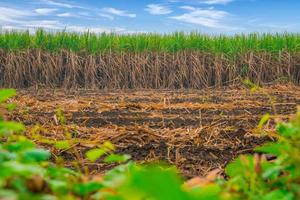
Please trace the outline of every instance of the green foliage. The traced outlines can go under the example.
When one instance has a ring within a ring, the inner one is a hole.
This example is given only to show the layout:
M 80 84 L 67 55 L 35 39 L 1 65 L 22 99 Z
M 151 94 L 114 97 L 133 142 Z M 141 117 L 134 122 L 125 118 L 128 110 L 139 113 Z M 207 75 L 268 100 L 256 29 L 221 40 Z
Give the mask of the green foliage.
M 265 114 L 261 119 L 258 125 L 259 128 L 263 128 L 261 127 L 266 124 L 269 120 L 270 118 L 270 114 Z
M 126 162 L 126 161 L 131 158 L 125 155 L 116 155 L 111 153 L 115 150 L 115 147 L 109 142 L 105 142 L 101 147 L 96 149 L 92 149 L 87 152 L 86 153 L 86 157 L 92 162 L 94 162 L 100 158 L 105 155 L 110 154 L 109 156 L 104 159 L 108 162 L 116 162 L 121 161 Z
M 10 98 L 16 95 L 16 91 L 11 89 L 6 89 L 4 90 L 0 90 L 0 103 L 2 103 L 6 101 Z
M 26 162 L 38 162 L 47 161 L 50 157 L 50 153 L 47 151 L 43 149 L 34 148 L 36 149 L 25 150 L 22 152 L 23 156 L 23 161 Z
M 19 133 L 25 130 L 25 128 L 22 124 L 14 122 L 12 122 L 0 121 L 0 135 L 7 135 L 13 133 Z
M 204 200 L 208 199 L 213 200 L 245 199 L 252 200 L 293 200 L 300 199 L 300 111 L 296 118 L 288 123 L 277 124 L 278 141 L 266 144 L 256 149 L 259 153 L 271 154 L 277 157 L 272 161 L 268 161 L 263 154 L 241 156 L 226 167 L 227 180 L 220 179 L 205 185 L 199 184 L 190 188 L 183 186 L 183 182 L 174 168 L 162 165 L 140 165 L 130 161 L 130 155 L 119 155 L 114 153 L 115 148 L 109 141 L 94 149 L 89 150 L 86 154 L 87 159 L 92 162 L 101 161 L 119 164 L 101 176 L 90 177 L 71 169 L 62 167 L 49 161 L 51 154 L 47 150 L 39 148 L 30 140 L 23 135 L 24 128 L 22 124 L 0 120 L 0 199 L 86 199 L 147 200 Z M 0 90 L 1 98 L 1 106 L 5 108 L 6 102 L 16 93 L 11 90 Z M 59 141 L 54 145 L 60 149 L 69 148 L 69 143 L 65 141 Z M 259 126 L 263 126 L 271 116 L 267 115 L 261 119 Z
M 163 169 L 157 166 L 143 166 L 145 167 L 134 168 L 131 173 L 131 176 L 128 182 L 128 186 L 125 185 L 124 192 L 123 190 L 124 195 L 129 199 L 141 199 L 154 199 L 169 200 L 167 199 L 174 200 L 184 200 L 193 199 L 185 192 L 184 192 L 181 186 L 182 182 L 178 179 L 175 171 L 171 169 Z
M 126 162 L 132 157 L 129 155 L 123 155 L 111 154 L 105 158 L 104 161 L 108 163 L 115 163 L 113 162 L 122 163 Z
M 56 120 L 57 118 L 57 123 L 62 124 L 60 125 L 64 125 L 66 122 L 66 120 L 62 110 L 60 109 L 56 109 L 55 114 Z
M 0 34 L 0 48 L 12 51 L 17 51 L 21 50 L 34 49 L 43 50 L 51 52 L 57 52 L 61 50 L 68 50 L 74 52 L 87 52 L 91 53 L 116 52 L 146 52 L 150 51 L 167 52 L 175 52 L 187 50 L 190 51 L 200 51 L 219 54 L 222 53 L 228 55 L 237 55 L 249 52 L 264 52 L 277 53 L 282 51 L 295 52 L 299 52 L 300 35 L 291 33 L 277 34 L 261 34 L 257 33 L 247 34 L 239 34 L 232 36 L 218 35 L 212 36 L 194 32 L 187 34 L 180 32 L 169 34 L 157 34 L 153 33 L 139 34 L 109 34 L 105 33 L 101 34 L 87 33 L 57 32 L 53 33 L 47 32 L 41 29 L 34 34 L 28 32 L 4 32 Z M 242 71 L 247 74 L 247 65 Z
M 266 122 L 269 122 L 271 116 L 269 115 L 271 114 L 265 114 L 261 119 L 257 127 L 258 131 L 262 133 L 263 133 L 263 129 L 262 131 L 264 125 L 268 123 Z
M 83 197 L 88 195 L 90 194 L 98 191 L 104 187 L 101 183 L 97 182 L 89 182 L 87 183 L 79 183 L 74 185 L 74 189 L 75 193 L 79 195 L 79 196 L 83 196 Z
M 243 81 L 244 85 L 248 87 L 249 88 L 251 92 L 256 92 L 259 88 L 259 86 L 251 81 L 250 79 L 247 79 Z
M 106 154 L 106 150 L 104 149 L 93 149 L 89 151 L 86 153 L 87 158 L 92 162 L 94 162 L 98 159 L 105 154 Z
M 256 148 L 257 151 L 262 153 L 274 155 L 278 157 L 273 161 L 267 161 L 264 156 L 242 156 L 238 159 L 227 166 L 226 173 L 231 177 L 227 184 L 230 188 L 235 190 L 235 194 L 240 198 L 251 199 L 300 199 L 300 139 L 300 111 L 294 120 L 288 123 L 282 123 L 277 126 L 278 141 L 274 143 L 269 143 L 261 147 Z M 261 121 L 265 121 L 266 117 Z
M 8 109 L 6 110 L 12 111 L 16 106 L 13 104 L 7 103 L 8 99 L 16 95 L 16 91 L 11 89 L 7 89 L 3 90 L 0 90 L 0 103 L 2 107 Z M 4 129 L 5 128 L 7 124 L 0 124 L 0 135 L 1 133 L 1 129 Z M 0 110 L 0 122 L 3 121 L 3 113 L 1 111 L 3 110 Z M 11 125 L 12 125 L 12 123 L 8 124 Z M 4 121 L 3 123 L 5 123 Z
M 61 141 L 59 141 L 55 142 L 54 146 L 58 149 L 62 149 L 62 150 L 70 148 L 70 144 L 69 141 L 65 140 Z

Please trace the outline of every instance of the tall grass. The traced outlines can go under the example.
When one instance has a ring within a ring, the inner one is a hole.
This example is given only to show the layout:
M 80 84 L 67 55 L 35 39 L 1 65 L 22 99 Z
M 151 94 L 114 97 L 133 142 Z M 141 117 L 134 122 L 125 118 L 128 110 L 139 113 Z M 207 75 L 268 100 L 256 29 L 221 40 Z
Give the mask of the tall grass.
M 56 52 L 62 50 L 67 50 L 73 52 L 87 52 L 92 54 L 106 52 L 169 52 L 192 51 L 199 51 L 208 53 L 225 54 L 241 54 L 249 52 L 260 52 L 277 53 L 282 51 L 291 52 L 300 52 L 300 34 L 285 33 L 283 34 L 261 34 L 257 33 L 249 34 L 239 34 L 232 36 L 219 35 L 217 36 L 206 35 L 195 32 L 187 34 L 179 32 L 171 34 L 155 34 L 151 33 L 141 34 L 108 34 L 78 33 L 63 32 L 51 33 L 42 30 L 38 30 L 34 35 L 27 32 L 2 32 L 0 35 L 0 49 L 4 49 L 10 51 L 20 51 L 30 49 L 35 49 L 44 50 L 50 52 Z
M 281 34 L 263 34 L 255 33 L 246 35 L 242 34 L 231 36 L 220 35 L 216 36 L 206 35 L 195 32 L 187 34 L 179 32 L 171 34 L 129 34 L 125 35 L 119 34 L 105 34 L 58 32 L 54 33 L 38 30 L 34 35 L 27 32 L 6 32 L 0 33 L 0 87 L 29 87 L 39 85 L 51 87 L 116 88 L 133 89 L 140 88 L 165 89 L 188 88 L 197 89 L 214 86 L 224 86 L 239 83 L 241 79 L 249 79 L 256 83 L 270 83 L 284 80 L 300 85 L 300 34 L 285 33 Z

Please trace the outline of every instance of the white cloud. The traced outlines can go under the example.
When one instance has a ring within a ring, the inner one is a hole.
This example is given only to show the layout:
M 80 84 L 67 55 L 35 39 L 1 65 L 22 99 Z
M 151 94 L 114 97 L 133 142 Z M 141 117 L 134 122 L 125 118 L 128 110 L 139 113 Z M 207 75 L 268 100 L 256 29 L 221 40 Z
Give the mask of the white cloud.
M 4 26 L 0 26 L 0 34 L 1 32 L 2 31 L 26 31 L 27 29 L 23 27 L 8 25 L 2 25 Z
M 159 4 L 149 4 L 145 10 L 151 14 L 154 15 L 164 15 L 172 13 L 172 10 L 167 7 L 163 6 Z
M 42 20 L 40 21 L 32 21 L 24 22 L 23 24 L 15 25 L 6 25 L 1 27 L 0 30 L 9 31 L 13 31 L 11 30 L 18 31 L 27 31 L 27 30 L 31 33 L 33 33 L 40 28 L 42 28 L 46 30 L 47 31 L 54 31 L 52 32 L 61 31 L 75 32 L 82 33 L 87 32 L 99 34 L 104 33 L 112 33 L 125 34 L 137 33 L 137 31 L 132 31 L 124 29 L 126 28 L 116 27 L 110 27 L 112 28 L 96 26 L 97 27 L 89 27 L 73 25 L 69 25 L 63 24 L 57 21 L 46 20 Z
M 110 33 L 115 32 L 113 33 L 125 32 L 126 30 L 126 29 L 118 27 L 111 28 L 101 27 L 92 27 L 76 26 L 66 26 L 66 30 L 68 31 L 75 32 L 86 32 L 88 31 L 94 33 Z
M 59 2 L 51 0 L 44 0 L 42 1 L 49 5 L 60 7 L 69 8 L 84 8 L 78 5 L 76 5 L 69 3 Z
M 64 27 L 64 25 L 58 21 L 52 20 L 33 20 L 31 21 L 25 21 L 19 24 L 19 26 L 26 28 L 42 28 L 54 30 L 56 29 L 60 29 Z
M 75 17 L 75 15 L 71 13 L 67 12 L 63 13 L 60 13 L 56 15 L 59 17 Z
M 14 30 L 15 31 L 24 31 L 28 30 L 29 32 L 34 33 L 39 28 L 43 28 L 48 31 L 63 31 L 61 30 L 72 32 L 77 32 L 81 33 L 89 31 L 89 32 L 98 33 L 110 33 L 114 31 L 114 30 L 121 31 L 125 31 L 125 29 L 118 28 L 114 29 L 105 28 L 99 27 L 93 27 L 73 26 L 65 26 L 62 24 L 58 23 L 54 21 L 33 21 L 28 24 L 24 26 L 21 25 L 17 26 L 3 26 L 2 25 L 1 30 L 7 31 L 6 30 L 10 31 Z
M 39 9 L 35 9 L 35 12 L 40 15 L 47 15 L 52 13 L 58 10 L 54 8 L 37 8 Z
M 125 34 L 130 34 L 145 33 L 145 31 L 129 30 L 126 29 L 121 27 L 103 27 L 95 26 L 97 27 L 73 26 L 66 26 L 64 30 L 72 32 L 77 32 L 82 33 L 87 32 L 99 34 L 104 33 L 108 33 Z
M 194 4 L 196 3 L 203 4 L 207 4 L 211 5 L 216 4 L 222 4 L 224 5 L 232 2 L 236 0 L 191 0 L 187 3 L 194 3 Z M 184 0 L 167 0 L 172 3 L 181 2 L 182 2 L 186 3 L 188 2 Z
M 107 14 L 103 13 L 99 13 L 98 16 L 106 18 L 110 20 L 113 20 L 114 18 L 114 16 Z
M 80 16 L 91 17 L 91 13 L 89 12 L 78 12 L 78 13 Z
M 180 8 L 190 11 L 181 15 L 169 17 L 172 19 L 187 23 L 200 25 L 205 27 L 214 28 L 224 28 L 227 26 L 224 26 L 222 22 L 226 17 L 230 15 L 229 13 L 221 10 L 216 10 L 212 8 L 208 9 L 194 8 L 196 7 L 187 6 L 189 7 L 185 6 Z
M 24 9 L 24 10 L 5 7 L 0 7 L 0 24 L 2 27 L 2 29 L 14 29 L 14 28 L 18 29 L 35 28 L 39 27 L 40 28 L 54 29 L 58 27 L 62 27 L 61 23 L 57 21 L 47 20 L 42 20 L 34 19 L 38 16 L 53 12 L 54 12 L 54 10 L 46 9 L 43 8 L 34 10 L 28 10 Z
M 193 11 L 197 9 L 196 8 L 191 6 L 181 6 L 180 8 L 185 10 L 189 10 Z
M 19 22 L 19 20 L 23 19 L 25 17 L 31 16 L 34 14 L 25 10 L 20 10 L 12 8 L 4 7 L 0 7 L 0 22 L 2 23 L 6 23 L 10 22 L 11 23 L 15 23 Z
M 12 31 L 10 30 L 19 31 L 23 31 L 27 30 L 32 33 L 34 33 L 37 29 L 42 28 L 46 30 L 53 31 L 63 30 L 65 25 L 57 21 L 49 20 L 32 20 L 30 21 L 20 21 L 19 23 L 12 25 L 5 25 L 0 28 L 3 30 L 7 30 Z
M 207 4 L 226 4 L 231 2 L 235 0 L 202 0 L 204 1 L 199 1 Z
M 34 33 L 38 28 L 43 28 L 47 31 L 53 32 L 66 30 L 72 32 L 85 32 L 87 31 L 95 33 L 104 33 L 102 32 L 110 33 L 127 34 L 136 33 L 139 31 L 129 30 L 119 27 L 105 27 L 94 25 L 96 26 L 89 26 L 85 27 L 84 25 L 72 23 L 68 24 L 68 22 L 62 19 L 58 20 L 53 20 L 50 18 L 40 17 L 55 13 L 50 16 L 65 17 L 83 17 L 87 18 L 89 17 L 100 16 L 112 19 L 117 16 L 136 17 L 136 15 L 126 11 L 110 8 L 100 11 L 103 12 L 98 15 L 99 10 L 91 9 L 90 12 L 70 12 L 72 11 L 59 12 L 60 9 L 53 7 L 42 7 L 34 9 L 19 9 L 8 7 L 0 7 L 0 32 L 3 30 L 7 30 L 24 31 L 28 30 L 30 33 Z M 51 0 L 46 2 L 52 2 Z
M 116 9 L 117 8 L 108 7 L 106 8 L 101 9 L 101 11 L 112 15 L 120 16 L 124 17 L 135 18 L 136 16 L 136 14 L 130 13 L 128 11 Z

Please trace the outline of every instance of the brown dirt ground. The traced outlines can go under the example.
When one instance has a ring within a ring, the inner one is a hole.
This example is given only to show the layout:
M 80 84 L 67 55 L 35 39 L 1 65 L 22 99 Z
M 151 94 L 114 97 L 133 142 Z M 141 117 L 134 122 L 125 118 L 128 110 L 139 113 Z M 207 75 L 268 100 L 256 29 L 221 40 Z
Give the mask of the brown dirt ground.
M 97 147 L 105 141 L 111 141 L 117 148 L 117 153 L 124 153 L 132 155 L 133 159 L 140 162 L 161 161 L 176 165 L 184 177 L 188 178 L 205 174 L 214 169 L 223 169 L 226 164 L 241 154 L 253 153 L 255 147 L 273 139 L 265 134 L 258 134 L 256 126 L 264 114 L 269 113 L 274 116 L 264 128 L 265 131 L 274 131 L 274 120 L 286 120 L 290 115 L 295 113 L 297 107 L 300 103 L 300 87 L 281 85 L 266 87 L 253 92 L 246 88 L 239 87 L 199 90 L 180 90 L 176 91 L 158 90 L 112 91 L 101 90 L 97 91 L 83 90 L 66 91 L 58 90 L 18 90 L 18 95 L 13 101 L 18 104 L 17 110 L 11 115 L 12 119 L 24 122 L 28 127 L 27 135 L 35 140 L 39 144 L 52 150 L 53 159 L 64 158 L 61 162 L 65 165 L 89 170 L 89 173 L 101 173 L 111 167 L 101 162 L 91 163 L 85 158 L 84 153 L 88 150 Z M 68 139 L 72 146 L 65 150 L 60 150 L 53 147 L 49 142 Z M 54 115 L 57 108 L 62 110 L 67 121 L 66 125 L 58 125 Z

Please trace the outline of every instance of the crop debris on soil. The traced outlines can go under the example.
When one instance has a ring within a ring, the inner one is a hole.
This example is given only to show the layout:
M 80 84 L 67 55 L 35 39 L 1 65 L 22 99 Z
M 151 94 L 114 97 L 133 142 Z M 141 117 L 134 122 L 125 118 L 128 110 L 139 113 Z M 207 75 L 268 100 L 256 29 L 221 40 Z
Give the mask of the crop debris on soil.
M 257 125 L 264 113 L 270 113 L 273 117 L 263 128 L 269 132 L 274 130 L 275 121 L 286 120 L 290 115 L 295 113 L 297 107 L 300 103 L 300 91 L 299 87 L 288 85 L 272 85 L 253 92 L 247 88 L 239 86 L 216 89 L 194 90 L 77 90 L 70 91 L 43 89 L 39 90 L 29 89 L 18 91 L 18 96 L 12 101 L 19 106 L 11 115 L 11 119 L 24 122 L 28 129 L 26 134 L 41 146 L 51 149 L 52 159 L 59 160 L 66 166 L 83 170 L 89 169 L 91 173 L 102 173 L 113 166 L 101 162 L 91 163 L 84 156 L 85 152 L 102 144 L 106 141 L 111 141 L 115 146 L 118 153 L 132 155 L 133 159 L 139 162 L 154 162 L 161 161 L 176 165 L 182 174 L 187 178 L 204 175 L 215 169 L 223 169 L 226 164 L 241 154 L 251 154 L 256 146 L 276 139 L 257 131 Z M 54 141 L 66 141 L 68 145 L 63 149 L 48 145 Z

